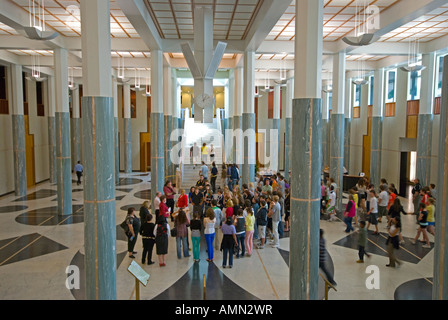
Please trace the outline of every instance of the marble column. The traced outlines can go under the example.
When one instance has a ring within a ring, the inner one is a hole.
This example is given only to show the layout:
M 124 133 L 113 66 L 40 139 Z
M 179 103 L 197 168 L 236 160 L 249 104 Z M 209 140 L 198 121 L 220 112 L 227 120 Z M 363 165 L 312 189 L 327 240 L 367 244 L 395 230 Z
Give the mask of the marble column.
M 61 215 L 68 215 L 72 214 L 72 191 L 71 145 L 70 140 L 71 136 L 70 131 L 69 96 L 68 93 L 68 53 L 66 49 L 58 48 L 54 50 L 55 74 L 56 111 L 55 115 L 56 141 L 56 161 L 57 183 L 57 191 L 58 213 Z
M 85 161 L 84 190 L 84 231 L 86 294 L 86 300 L 116 300 L 116 275 L 117 263 L 116 259 L 115 182 L 114 117 L 114 105 L 112 89 L 110 23 L 110 2 L 106 0 L 81 0 L 81 18 L 82 30 L 90 30 L 82 33 L 83 81 L 82 116 L 82 153 Z
M 385 73 L 384 69 L 375 70 L 374 77 L 374 90 L 372 114 L 372 124 L 371 147 L 370 181 L 374 185 L 376 190 L 378 190 L 382 176 L 381 178 L 381 174 L 382 134 L 383 118 L 384 92 L 384 85 Z
M 113 104 L 114 116 L 114 148 L 115 170 L 115 183 L 118 184 L 120 180 L 120 164 L 119 141 L 119 128 L 118 113 L 119 115 L 118 106 L 118 84 L 117 80 L 113 76 L 112 83 Z
M 124 167 L 125 173 L 132 173 L 133 168 L 132 167 L 132 137 L 131 114 L 131 105 L 130 88 L 130 84 L 123 84 L 123 95 L 124 115 L 123 119 L 124 151 Z
M 15 189 L 15 196 L 19 196 L 21 197 L 26 196 L 27 190 L 26 154 L 25 133 L 24 110 L 22 73 L 23 69 L 21 65 L 12 64 L 10 68 L 11 72 L 12 86 L 12 130 L 14 161 L 14 177 L 15 181 L 14 185 Z
M 330 137 L 329 133 L 330 133 L 329 110 L 329 98 L 327 92 L 322 92 L 322 111 L 323 109 L 322 116 L 322 169 L 323 171 L 326 167 L 329 171 L 330 165 L 330 149 L 329 151 L 330 143 Z
M 55 88 L 54 77 L 50 76 L 48 79 L 48 83 L 47 87 L 48 93 L 48 130 L 49 152 L 49 180 L 51 184 L 56 183 L 56 165 L 55 167 L 56 159 L 56 143 L 55 120 Z
M 345 107 L 345 59 L 346 57 L 345 52 L 339 52 L 334 55 L 333 62 L 333 81 L 332 112 L 330 120 L 330 177 L 333 178 L 337 186 L 337 190 L 335 190 L 337 197 L 336 206 L 337 210 L 342 211 L 343 175 L 344 153 L 345 123 L 344 111 Z
M 72 148 L 72 169 L 79 160 L 83 163 L 81 155 L 81 126 L 80 111 L 79 90 L 79 86 L 77 83 L 74 90 L 71 90 L 72 102 L 72 116 L 71 120 Z
M 255 52 L 245 52 L 244 57 L 244 90 L 243 113 L 242 117 L 243 139 L 244 156 L 242 170 L 242 184 L 248 184 L 255 181 L 256 148 L 255 131 L 255 115 L 254 111 L 255 97 L 255 70 L 254 68 Z
M 289 182 L 289 172 L 291 169 L 291 159 L 292 137 L 291 133 L 292 121 L 292 103 L 294 96 L 294 79 L 289 79 L 287 82 L 287 88 L 286 92 L 287 96 L 286 101 L 286 106 L 285 129 L 285 147 L 284 170 L 284 175 Z
M 170 138 L 173 129 L 172 124 L 172 114 L 173 116 L 172 107 L 172 87 L 171 68 L 168 66 L 164 66 L 163 69 L 164 74 L 163 79 L 163 95 L 164 93 L 163 102 L 164 124 L 164 129 L 166 138 L 164 139 L 165 159 L 165 181 L 170 180 L 174 181 L 175 177 L 172 168 L 172 163 L 170 155 L 171 154 L 172 142 Z
M 233 132 L 236 142 L 233 147 L 233 162 L 238 165 L 240 169 L 243 162 L 243 154 L 242 131 L 242 110 L 244 102 L 244 90 L 243 92 L 244 84 L 244 77 L 243 68 L 239 67 L 235 69 L 235 104 L 234 108 L 235 111 L 233 119 Z
M 292 109 L 292 136 L 294 140 L 291 153 L 292 161 L 290 233 L 290 266 L 289 270 L 290 282 L 290 300 L 314 300 L 318 299 L 319 262 L 320 194 L 322 143 L 321 124 L 322 116 L 321 83 L 323 40 L 323 22 L 324 0 L 296 0 L 296 6 L 294 80 L 294 99 Z
M 179 125 L 180 105 L 180 88 L 178 84 L 176 70 L 171 68 L 171 88 L 172 96 L 171 111 L 172 115 L 171 124 L 173 132 L 178 132 L 178 136 L 171 138 L 172 149 L 178 142 L 181 142 L 181 133 Z M 171 164 L 172 175 L 174 176 L 173 179 L 174 181 L 176 178 L 177 168 L 179 164 L 177 160 L 173 162 L 170 156 L 169 160 Z M 176 159 L 175 155 L 173 153 L 173 160 Z
M 349 172 L 350 164 L 350 148 L 351 126 L 351 118 L 352 96 L 352 81 L 350 78 L 346 78 L 345 91 L 346 89 L 345 96 L 345 109 L 344 113 L 345 117 L 345 126 L 344 149 L 344 166 Z
M 434 264 L 433 292 L 432 296 L 434 300 L 448 300 L 448 268 L 446 267 L 448 262 L 448 185 L 448 139 L 445 139 L 448 135 L 447 127 L 448 119 L 448 55 L 443 59 L 443 70 L 442 95 L 440 121 L 438 164 L 438 171 L 439 173 L 437 183 L 437 200 L 435 216 L 435 220 L 436 230 L 435 229 Z
M 151 136 L 151 201 L 154 200 L 157 191 L 163 191 L 165 175 L 165 159 L 164 148 L 165 134 L 164 125 L 163 102 L 163 58 L 162 51 L 158 50 L 153 50 L 151 53 L 151 79 L 153 79 L 151 86 L 152 95 L 151 100 L 151 126 L 150 130 Z
M 281 85 L 274 85 L 274 97 L 272 129 L 277 132 L 277 140 L 269 142 L 274 145 L 273 149 L 271 146 L 270 150 L 274 150 L 274 154 L 270 155 L 272 163 L 270 167 L 274 172 L 278 172 L 280 169 L 280 155 L 281 123 L 280 116 L 281 94 Z
M 420 182 L 424 186 L 429 186 L 431 174 L 432 137 L 434 100 L 436 61 L 436 53 L 429 53 L 422 56 L 422 64 L 427 68 L 421 72 L 421 96 L 419 106 L 419 108 L 417 142 L 417 156 L 416 175 Z
M 172 116 L 170 115 L 164 115 L 164 129 L 166 137 L 165 142 L 164 140 L 165 160 L 165 180 L 173 180 L 175 177 L 173 173 L 172 167 L 172 163 L 170 155 L 171 153 L 172 143 L 170 139 L 170 136 L 173 129 Z
M 348 172 L 350 169 L 350 154 L 351 126 L 351 118 L 349 118 L 345 117 L 344 122 L 345 120 L 345 127 L 344 134 L 345 132 L 344 139 L 344 161 L 343 165 Z
M 225 152 L 225 162 L 229 164 L 234 163 L 234 148 L 235 146 L 233 140 L 234 117 L 235 111 L 235 105 L 236 101 L 235 97 L 236 93 L 235 80 L 235 70 L 230 68 L 229 75 L 229 99 L 228 114 L 226 114 L 227 121 L 226 130 L 224 134 L 224 140 L 225 144 L 224 148 Z

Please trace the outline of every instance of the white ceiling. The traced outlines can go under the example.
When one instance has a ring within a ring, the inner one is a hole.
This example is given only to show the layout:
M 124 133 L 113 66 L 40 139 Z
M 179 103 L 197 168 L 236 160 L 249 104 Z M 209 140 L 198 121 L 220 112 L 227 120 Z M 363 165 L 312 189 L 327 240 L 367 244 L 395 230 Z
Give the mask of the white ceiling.
M 193 37 L 194 6 L 207 5 L 213 7 L 214 17 L 213 35 L 215 40 L 226 41 L 236 45 L 227 47 L 236 47 L 255 38 L 253 29 L 261 27 L 259 14 L 265 14 L 261 18 L 272 17 L 263 12 L 267 0 L 111 0 L 110 22 L 112 39 L 121 48 L 111 51 L 112 58 L 125 57 L 128 62 L 133 59 L 132 68 L 138 68 L 137 64 L 142 61 L 141 69 L 148 68 L 146 59 L 150 57 L 150 48 L 143 48 L 145 41 L 130 21 L 132 17 L 126 17 L 127 6 L 136 1 L 142 1 L 152 18 L 158 38 L 164 41 L 178 41 L 169 43 L 169 48 L 175 48 L 179 41 L 191 41 Z M 405 56 L 405 48 L 399 53 L 395 52 L 391 46 L 417 39 L 423 44 L 442 46 L 438 43 L 448 37 L 448 1 L 439 1 L 440 6 L 401 24 L 381 37 L 374 52 L 360 51 L 347 52 L 347 61 L 367 61 L 375 65 L 387 63 L 389 57 L 399 55 Z M 255 58 L 260 65 L 256 70 L 265 70 L 292 69 L 294 56 L 293 49 L 295 30 L 295 0 L 292 0 L 278 16 L 278 21 L 270 21 L 271 28 L 264 34 L 263 50 L 257 52 Z M 352 33 L 358 25 L 355 16 L 361 2 L 379 7 L 380 14 L 390 14 L 407 0 L 324 0 L 324 46 L 328 47 L 330 52 L 336 52 L 341 48 L 342 38 Z M 45 0 L 45 23 L 47 30 L 57 31 L 67 42 L 74 41 L 81 36 L 79 0 Z M 52 57 L 52 49 L 29 49 L 11 47 L 7 49 L 9 53 L 22 57 L 33 55 Z M 1 42 L 8 38 L 15 39 L 22 37 L 15 29 L 0 21 L 0 32 Z M 29 3 L 34 0 L 2 0 L 16 5 L 26 18 L 30 11 Z M 183 57 L 179 50 L 171 50 L 166 54 L 175 65 L 182 65 Z M 222 60 L 228 65 L 239 60 L 237 52 L 227 52 Z M 429 3 L 437 1 L 421 0 Z M 381 51 L 378 47 L 388 49 Z M 138 44 L 134 49 L 133 44 Z M 448 39 L 445 46 L 448 47 Z

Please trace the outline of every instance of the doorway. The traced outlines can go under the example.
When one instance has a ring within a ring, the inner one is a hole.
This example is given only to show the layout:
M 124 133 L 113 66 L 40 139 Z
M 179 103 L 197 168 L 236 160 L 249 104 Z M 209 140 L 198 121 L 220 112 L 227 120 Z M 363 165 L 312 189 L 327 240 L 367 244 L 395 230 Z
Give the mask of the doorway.
M 410 152 L 401 152 L 400 165 L 400 177 L 399 196 L 405 197 L 409 197 L 409 187 L 411 183 L 416 177 L 416 158 L 417 154 L 414 150 Z

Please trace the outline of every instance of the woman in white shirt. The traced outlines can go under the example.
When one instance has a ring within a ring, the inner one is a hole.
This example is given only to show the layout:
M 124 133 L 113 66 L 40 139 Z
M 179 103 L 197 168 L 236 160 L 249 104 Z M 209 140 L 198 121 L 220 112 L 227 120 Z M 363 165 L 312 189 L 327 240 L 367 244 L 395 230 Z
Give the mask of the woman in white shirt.
M 213 262 L 214 255 L 214 251 L 213 244 L 215 236 L 215 228 L 216 220 L 214 211 L 211 207 L 209 208 L 208 208 L 206 212 L 206 216 L 203 221 L 204 229 L 204 235 L 206 242 L 207 246 L 208 262 Z
M 369 229 L 370 225 L 370 224 L 374 225 L 376 230 L 373 234 L 379 234 L 378 225 L 378 200 L 374 189 L 369 190 L 370 198 L 370 209 L 367 214 L 369 218 L 369 220 L 367 226 L 367 230 Z

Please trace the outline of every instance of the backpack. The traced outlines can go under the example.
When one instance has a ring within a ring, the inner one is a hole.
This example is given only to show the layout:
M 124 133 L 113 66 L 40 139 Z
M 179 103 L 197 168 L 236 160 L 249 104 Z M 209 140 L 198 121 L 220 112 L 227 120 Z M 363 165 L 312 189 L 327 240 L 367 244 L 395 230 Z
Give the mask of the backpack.
M 123 228 L 124 231 L 126 235 L 128 234 L 130 230 L 127 222 L 127 216 L 126 219 L 120 224 L 121 228 Z
M 258 225 L 265 226 L 267 223 L 267 210 L 265 207 L 261 206 L 258 210 L 256 215 L 257 223 Z

